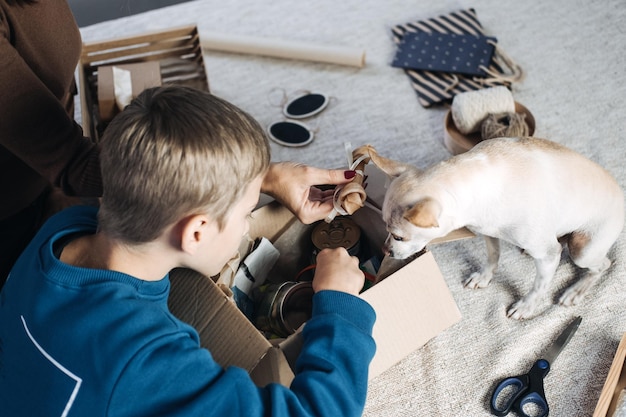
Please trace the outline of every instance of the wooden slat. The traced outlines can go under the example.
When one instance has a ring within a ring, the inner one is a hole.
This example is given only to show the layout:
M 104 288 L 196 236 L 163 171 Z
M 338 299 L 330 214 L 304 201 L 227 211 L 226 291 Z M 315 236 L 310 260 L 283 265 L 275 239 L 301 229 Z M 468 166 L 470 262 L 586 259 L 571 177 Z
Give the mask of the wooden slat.
M 156 48 L 147 48 L 139 50 L 127 51 L 123 51 L 123 53 L 108 54 L 104 59 L 100 59 L 84 64 L 85 69 L 93 68 L 104 65 L 110 65 L 118 63 L 127 63 L 142 62 L 154 60 L 159 60 L 171 57 L 179 57 L 187 55 L 193 55 L 194 48 L 193 45 L 188 45 L 170 49 Z
M 115 38 L 103 41 L 96 41 L 83 44 L 83 55 L 88 55 L 94 52 L 116 48 L 124 47 L 144 43 L 150 43 L 162 41 L 164 39 L 178 38 L 188 36 L 197 36 L 197 30 L 196 26 L 187 26 L 179 28 L 162 31 L 156 31 L 134 36 Z
M 624 334 L 615 354 L 613 361 L 608 373 L 605 383 L 594 412 L 593 417 L 603 417 L 612 416 L 615 411 L 619 394 L 626 386 L 626 371 L 624 368 L 626 356 L 626 334 Z
M 98 141 L 101 132 L 104 128 L 98 117 L 97 100 L 97 81 L 98 67 L 105 65 L 127 64 L 150 61 L 160 61 L 166 64 L 168 59 L 173 58 L 181 61 L 180 68 L 175 68 L 177 64 L 172 64 L 174 69 L 168 72 L 167 64 L 164 68 L 162 76 L 162 84 L 172 84 L 191 85 L 197 88 L 209 89 L 198 31 L 196 26 L 187 26 L 163 31 L 156 31 L 134 36 L 87 43 L 83 44 L 79 70 L 79 77 L 83 126 L 86 135 L 90 135 L 94 141 Z

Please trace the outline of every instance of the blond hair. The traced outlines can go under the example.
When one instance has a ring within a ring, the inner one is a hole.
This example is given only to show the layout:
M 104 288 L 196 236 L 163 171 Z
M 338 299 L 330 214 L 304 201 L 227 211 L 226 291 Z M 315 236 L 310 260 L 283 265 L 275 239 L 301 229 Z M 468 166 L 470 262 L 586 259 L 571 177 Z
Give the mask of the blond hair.
M 270 162 L 270 148 L 264 131 L 250 115 L 233 105 L 207 92 L 186 87 L 171 86 L 151 88 L 143 92 L 113 120 L 105 130 L 101 145 L 101 164 L 103 187 L 103 197 L 98 217 L 101 229 L 113 237 L 129 243 L 142 243 L 154 240 L 169 226 L 189 215 L 199 212 L 209 213 L 222 230 L 231 207 L 243 196 L 248 183 L 266 172 Z

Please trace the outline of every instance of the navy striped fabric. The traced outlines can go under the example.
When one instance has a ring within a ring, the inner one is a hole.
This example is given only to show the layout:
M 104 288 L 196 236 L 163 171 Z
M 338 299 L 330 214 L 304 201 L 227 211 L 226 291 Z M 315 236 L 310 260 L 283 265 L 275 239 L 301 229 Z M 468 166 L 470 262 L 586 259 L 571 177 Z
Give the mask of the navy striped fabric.
M 451 102 L 455 95 L 464 92 L 501 85 L 510 86 L 510 82 L 488 79 L 479 76 L 455 74 L 448 72 L 405 69 L 410 81 L 418 96 L 419 103 L 424 107 L 428 107 L 439 104 Z M 478 37 L 484 37 L 484 31 L 477 17 L 475 10 L 471 8 L 433 18 L 394 26 L 392 29 L 393 39 L 396 44 L 401 44 L 406 34 L 420 32 L 465 35 L 472 35 Z M 492 60 L 488 68 L 492 71 L 504 75 L 504 70 Z

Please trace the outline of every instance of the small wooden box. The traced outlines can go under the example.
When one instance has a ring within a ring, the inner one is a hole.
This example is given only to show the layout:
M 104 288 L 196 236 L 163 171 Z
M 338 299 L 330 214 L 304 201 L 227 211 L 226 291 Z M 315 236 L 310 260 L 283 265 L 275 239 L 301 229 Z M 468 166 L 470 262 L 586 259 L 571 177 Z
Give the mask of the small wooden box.
M 160 65 L 161 80 L 163 85 L 174 84 L 189 86 L 209 91 L 209 86 L 202 53 L 198 31 L 196 26 L 188 26 L 164 31 L 153 32 L 131 37 L 120 38 L 83 44 L 83 48 L 78 70 L 82 124 L 84 132 L 96 142 L 98 142 L 107 124 L 100 119 L 100 112 L 98 106 L 98 67 L 103 66 L 130 64 L 151 61 L 158 61 Z

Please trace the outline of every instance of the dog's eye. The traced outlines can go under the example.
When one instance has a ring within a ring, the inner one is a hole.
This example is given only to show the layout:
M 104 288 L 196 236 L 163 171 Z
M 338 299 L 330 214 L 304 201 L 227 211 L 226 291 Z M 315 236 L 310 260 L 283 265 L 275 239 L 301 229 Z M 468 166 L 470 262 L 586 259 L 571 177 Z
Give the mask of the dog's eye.
M 404 238 L 400 236 L 394 235 L 396 234 L 391 234 L 392 238 L 396 241 L 400 241 L 400 242 L 404 241 Z

